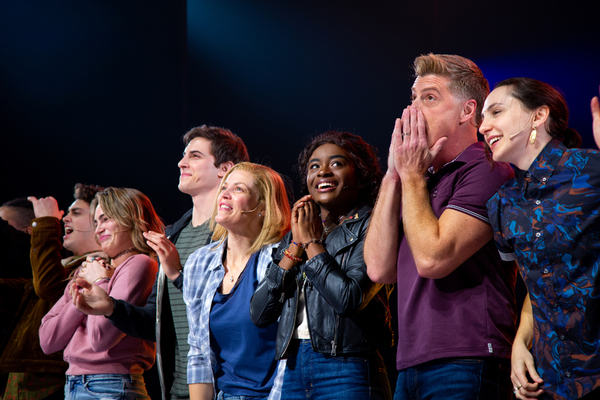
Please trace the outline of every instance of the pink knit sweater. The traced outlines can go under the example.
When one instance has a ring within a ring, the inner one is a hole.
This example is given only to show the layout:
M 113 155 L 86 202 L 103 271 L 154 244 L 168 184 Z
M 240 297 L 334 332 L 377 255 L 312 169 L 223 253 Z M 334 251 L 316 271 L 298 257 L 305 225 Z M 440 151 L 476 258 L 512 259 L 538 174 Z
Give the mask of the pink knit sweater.
M 39 332 L 41 348 L 47 355 L 64 349 L 64 360 L 69 363 L 67 375 L 100 374 L 139 374 L 153 366 L 155 355 L 155 343 L 129 336 L 113 326 L 105 316 L 86 315 L 73 306 L 68 284 L 63 295 L 43 319 Z M 158 268 L 158 263 L 145 255 L 134 255 L 117 267 L 110 281 L 100 280 L 97 284 L 107 291 L 112 298 L 124 300 L 138 306 L 143 306 L 151 292 Z

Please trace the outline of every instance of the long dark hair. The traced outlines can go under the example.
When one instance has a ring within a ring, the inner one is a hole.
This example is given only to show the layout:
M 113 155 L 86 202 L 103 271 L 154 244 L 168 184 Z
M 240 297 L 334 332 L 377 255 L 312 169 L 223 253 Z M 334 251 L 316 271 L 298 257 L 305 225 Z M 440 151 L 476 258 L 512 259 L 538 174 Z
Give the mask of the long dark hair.
M 522 77 L 505 79 L 497 84 L 496 88 L 506 86 L 508 94 L 520 101 L 525 108 L 532 111 L 542 106 L 547 106 L 550 111 L 550 116 L 546 125 L 547 131 L 550 136 L 559 140 L 568 148 L 573 148 L 580 147 L 582 142 L 581 137 L 577 131 L 568 127 L 569 110 L 566 101 L 560 92 L 548 84 L 534 79 Z
M 356 168 L 358 183 L 358 188 L 360 189 L 359 202 L 374 206 L 383 174 L 380 166 L 376 148 L 363 140 L 360 136 L 345 132 L 328 131 L 313 138 L 306 146 L 300 154 L 298 158 L 298 172 L 300 176 L 304 193 L 309 192 L 306 183 L 309 160 L 314 151 L 319 147 L 329 143 L 334 144 L 345 150 L 350 156 Z

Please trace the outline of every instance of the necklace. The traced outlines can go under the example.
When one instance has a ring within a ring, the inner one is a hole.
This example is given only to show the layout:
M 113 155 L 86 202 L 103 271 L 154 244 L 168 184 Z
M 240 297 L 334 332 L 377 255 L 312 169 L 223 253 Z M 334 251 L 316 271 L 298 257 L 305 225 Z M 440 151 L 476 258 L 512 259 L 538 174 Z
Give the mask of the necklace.
M 330 231 L 331 231 L 337 227 L 345 218 L 346 217 L 345 215 L 341 215 L 332 227 L 328 227 L 326 224 L 327 220 L 328 219 L 322 220 L 323 228 L 324 226 L 323 237 L 324 237 L 328 235 Z
M 132 247 L 124 250 L 120 252 L 111 259 L 114 260 L 125 254 L 135 251 L 136 251 L 136 249 Z
M 229 277 L 230 282 L 234 282 L 234 276 L 243 270 L 247 264 L 248 261 L 250 256 L 247 256 L 243 262 L 242 261 L 242 266 L 234 269 L 233 267 L 233 263 L 231 263 L 231 268 L 227 267 L 227 273 L 231 274 L 230 275 L 230 279 Z M 227 262 L 228 266 L 231 262 Z

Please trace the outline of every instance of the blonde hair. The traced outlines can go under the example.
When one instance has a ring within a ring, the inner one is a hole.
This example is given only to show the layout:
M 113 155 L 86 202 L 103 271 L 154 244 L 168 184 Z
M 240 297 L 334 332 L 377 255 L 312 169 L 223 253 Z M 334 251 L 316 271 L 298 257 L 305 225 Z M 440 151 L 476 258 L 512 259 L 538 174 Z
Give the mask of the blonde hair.
M 418 56 L 415 60 L 413 66 L 416 77 L 422 77 L 428 75 L 436 75 L 446 77 L 451 81 L 448 84 L 448 90 L 455 96 L 463 101 L 472 99 L 476 101 L 476 123 L 479 127 L 482 121 L 482 108 L 486 98 L 489 93 L 489 85 L 487 80 L 478 66 L 472 61 L 464 57 L 456 55 L 437 54 L 429 53 L 430 54 Z
M 153 249 L 148 246 L 144 237 L 143 233 L 151 230 L 160 233 L 164 233 L 164 225 L 160 218 L 156 213 L 153 206 L 148 197 L 136 189 L 128 188 L 119 188 L 109 187 L 104 190 L 97 193 L 90 207 L 91 212 L 94 213 L 97 205 L 100 205 L 105 215 L 127 229 L 130 234 L 135 249 L 142 253 L 155 257 L 156 255 Z
M 291 210 L 284 183 L 282 179 L 277 172 L 270 168 L 262 165 L 247 162 L 243 162 L 236 165 L 229 170 L 223 178 L 219 187 L 219 194 L 227 178 L 235 171 L 243 171 L 248 172 L 253 176 L 256 193 L 260 202 L 263 203 L 265 208 L 261 231 L 252 244 L 248 252 L 252 254 L 260 250 L 263 246 L 279 242 L 282 238 L 290 229 Z M 218 195 L 214 207 L 211 222 L 211 228 L 214 232 L 212 238 L 216 241 L 224 242 L 228 234 L 227 230 L 214 221 L 218 210 Z

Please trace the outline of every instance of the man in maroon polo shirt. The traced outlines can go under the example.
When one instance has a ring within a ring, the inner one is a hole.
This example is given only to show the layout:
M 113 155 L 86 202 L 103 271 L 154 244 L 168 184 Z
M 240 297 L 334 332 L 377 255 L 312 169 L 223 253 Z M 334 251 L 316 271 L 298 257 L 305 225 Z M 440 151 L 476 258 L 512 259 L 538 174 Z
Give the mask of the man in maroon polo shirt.
M 377 283 L 397 283 L 399 331 L 397 357 L 398 377 L 394 399 L 512 399 L 510 375 L 510 351 L 515 332 L 515 295 L 516 265 L 501 262 L 494 245 L 485 202 L 514 174 L 508 165 L 498 164 L 492 166 L 486 157 L 483 143 L 477 141 L 477 131 L 483 103 L 489 91 L 489 86 L 480 69 L 471 61 L 460 56 L 428 54 L 417 58 L 414 64 L 416 78 L 412 88 L 412 103 L 396 121 L 388 161 L 388 169 L 383 181 L 365 244 L 365 257 L 370 278 Z

